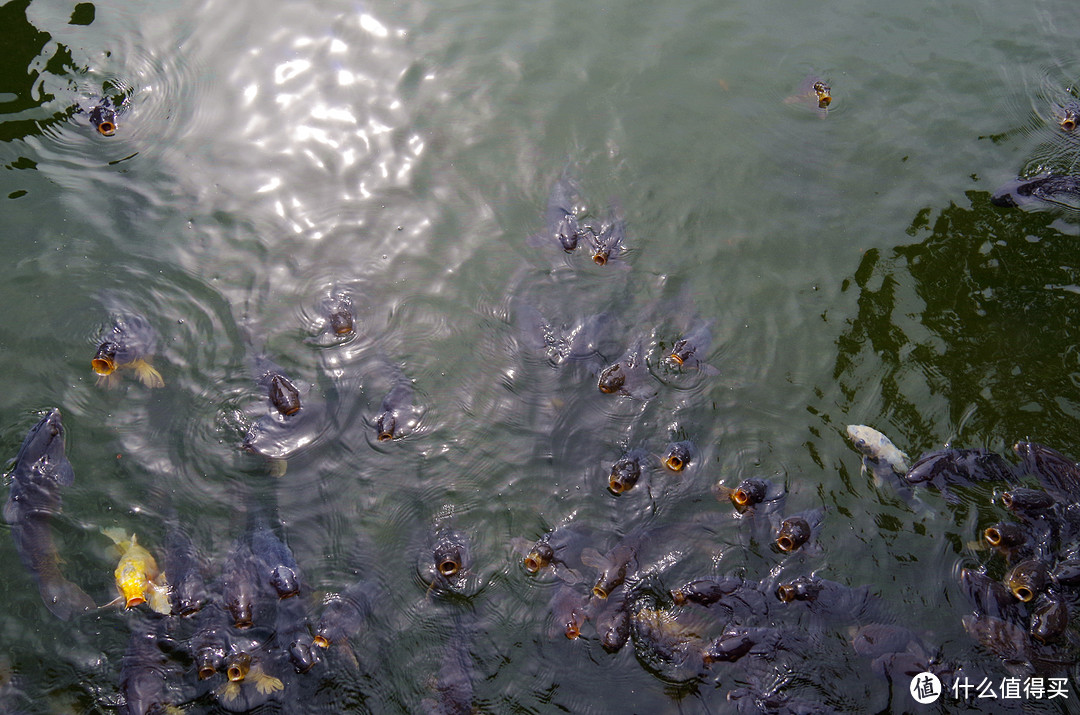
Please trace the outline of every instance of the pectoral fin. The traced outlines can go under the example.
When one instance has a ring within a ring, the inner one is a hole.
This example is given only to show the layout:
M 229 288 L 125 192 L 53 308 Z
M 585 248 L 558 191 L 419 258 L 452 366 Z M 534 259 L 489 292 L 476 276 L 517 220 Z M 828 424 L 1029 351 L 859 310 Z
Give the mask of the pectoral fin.
M 150 388 L 160 388 L 164 386 L 164 382 L 161 374 L 146 361 L 139 359 L 132 362 L 131 365 L 135 370 L 138 377 L 143 384 Z

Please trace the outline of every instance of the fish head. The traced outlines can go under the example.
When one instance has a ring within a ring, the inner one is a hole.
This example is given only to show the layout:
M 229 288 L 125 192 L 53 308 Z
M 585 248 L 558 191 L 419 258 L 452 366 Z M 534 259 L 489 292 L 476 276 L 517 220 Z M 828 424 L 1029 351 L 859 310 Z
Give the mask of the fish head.
M 117 354 L 120 350 L 120 346 L 115 342 L 107 340 L 100 344 L 92 361 L 92 368 L 96 374 L 104 376 L 110 375 L 118 368 L 117 359 Z
M 637 483 L 641 475 L 641 467 L 638 458 L 626 456 L 615 462 L 611 470 L 609 478 L 609 488 L 611 492 L 617 495 L 629 490 Z
M 146 595 L 150 587 L 146 564 L 136 559 L 124 559 L 115 572 L 116 585 L 125 603 L 125 608 L 129 609 L 146 602 Z
M 663 460 L 664 465 L 672 471 L 679 472 L 683 470 L 690 462 L 692 457 L 689 445 L 685 442 L 670 444 Z
M 289 646 L 289 658 L 298 673 L 305 673 L 309 671 L 320 661 L 321 657 L 317 649 L 313 649 L 310 643 L 303 640 L 295 640 Z M 319 644 L 324 648 L 327 646 Z
M 291 416 L 300 410 L 301 406 L 299 391 L 287 377 L 276 373 L 270 380 L 268 391 L 270 400 L 273 405 L 282 415 Z
M 545 541 L 541 540 L 536 543 L 528 554 L 523 558 L 523 565 L 527 572 L 531 574 L 535 574 L 550 563 L 554 557 L 554 549 Z
M 434 560 L 436 568 L 439 574 L 446 578 L 450 578 L 457 575 L 464 566 L 464 555 L 460 545 L 450 542 L 442 542 L 435 547 L 434 554 Z
M 676 341 L 673 346 L 671 352 L 668 356 L 669 361 L 681 367 L 686 360 L 690 358 L 696 350 L 696 346 L 689 342 L 687 339 L 683 338 Z
M 731 493 L 730 498 L 734 506 L 745 509 L 753 506 L 762 502 L 765 498 L 767 490 L 767 485 L 763 480 L 757 479 L 746 479 L 741 482 L 735 490 Z
M 252 660 L 250 655 L 245 652 L 241 651 L 231 653 L 225 658 L 226 674 L 230 682 L 240 682 L 244 680 L 250 670 Z
M 1043 562 L 1036 559 L 1027 559 L 1016 564 L 1005 576 L 1005 584 L 1017 599 L 1026 603 L 1031 601 L 1044 590 L 1049 579 L 1049 575 L 1047 567 Z
M 1007 549 L 1014 548 L 1023 544 L 1028 540 L 1025 531 L 1017 524 L 1002 522 L 986 528 L 983 533 L 984 540 L 991 546 L 996 548 Z
M 626 376 L 620 363 L 616 363 L 602 370 L 599 376 L 598 381 L 598 388 L 602 393 L 611 394 L 619 391 L 625 384 L 626 380 Z
M 299 579 L 294 569 L 285 565 L 278 565 L 271 570 L 270 577 L 270 583 L 281 599 L 289 598 L 298 594 L 300 589 Z
M 395 434 L 396 426 L 396 419 L 392 411 L 384 411 L 378 415 L 375 421 L 375 425 L 378 441 L 383 442 L 392 440 Z
M 812 89 L 818 102 L 818 108 L 825 109 L 830 105 L 832 100 L 831 93 L 831 87 L 825 82 L 820 80 L 813 83 Z
M 775 541 L 778 548 L 784 552 L 790 552 L 796 550 L 807 542 L 811 534 L 811 528 L 808 522 L 800 517 L 790 517 L 782 522 Z
M 1061 107 L 1056 112 L 1060 128 L 1064 131 L 1071 132 L 1075 130 L 1080 122 L 1080 102 L 1072 101 Z
M 29 431 L 15 459 L 16 469 L 30 467 L 37 471 L 48 474 L 63 486 L 69 485 L 73 482 L 74 476 L 64 454 L 65 445 L 63 428 L 60 411 L 53 407 Z
M 89 113 L 89 119 L 91 123 L 99 133 L 104 136 L 114 136 L 117 126 L 117 112 L 106 99 L 100 104 L 92 108 Z
M 822 588 L 821 584 L 815 579 L 807 577 L 798 577 L 787 583 L 780 584 L 777 588 L 776 593 L 779 600 L 786 603 L 789 603 L 795 600 L 808 601 L 815 601 Z
M 337 335 L 347 335 L 352 333 L 354 329 L 354 318 L 348 306 L 340 306 L 329 314 L 329 322 L 332 332 Z
M 211 677 L 216 674 L 223 665 L 226 657 L 226 651 L 223 645 L 219 643 L 206 644 L 194 653 L 194 658 L 199 678 L 203 680 Z
M 227 609 L 232 616 L 234 621 L 234 626 L 239 629 L 250 628 L 253 624 L 253 604 L 249 594 L 241 592 L 230 595 L 225 605 Z

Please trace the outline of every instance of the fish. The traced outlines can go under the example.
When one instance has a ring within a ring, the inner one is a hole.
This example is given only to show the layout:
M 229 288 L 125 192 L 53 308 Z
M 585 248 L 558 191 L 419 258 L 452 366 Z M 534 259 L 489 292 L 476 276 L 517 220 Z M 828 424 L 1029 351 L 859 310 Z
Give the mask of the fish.
M 998 454 L 982 448 L 955 449 L 947 448 L 926 453 L 913 463 L 908 471 L 902 478 L 902 482 L 909 486 L 931 485 L 940 491 L 947 501 L 954 501 L 958 499 L 947 489 L 953 485 L 966 485 L 979 482 L 992 481 L 1012 482 L 1016 477 L 1014 468 Z
M 622 208 L 618 201 L 612 200 L 609 206 L 608 216 L 599 233 L 587 232 L 592 248 L 592 260 L 596 265 L 605 266 L 612 258 L 618 258 L 625 249 L 625 223 Z
M 227 681 L 215 690 L 217 697 L 225 706 L 234 711 L 251 710 L 265 703 L 271 695 L 284 690 L 284 682 L 267 672 L 264 652 L 267 645 L 255 639 L 243 638 L 234 638 L 224 662 Z
M 826 115 L 832 101 L 831 87 L 828 81 L 814 74 L 810 74 L 803 79 L 794 95 L 789 96 L 784 99 L 784 104 L 804 104 L 819 110 L 822 116 Z
M 323 649 L 327 649 L 333 644 L 348 644 L 349 639 L 358 634 L 371 615 L 374 584 L 364 579 L 352 584 L 339 593 L 329 595 L 325 598 L 322 612 L 315 628 L 313 643 Z
M 573 524 L 564 523 L 540 537 L 537 541 L 531 544 L 522 539 L 514 539 L 514 545 L 523 554 L 522 565 L 527 573 L 534 575 L 550 567 L 555 576 L 566 583 L 573 584 L 581 581 L 580 566 L 580 554 L 589 536 L 589 531 Z
M 543 247 L 553 243 L 567 253 L 573 253 L 578 247 L 580 241 L 587 237 L 587 231 L 579 224 L 574 205 L 579 199 L 580 194 L 575 182 L 564 173 L 551 187 L 545 213 L 545 230 L 528 238 L 526 243 L 535 247 Z
M 605 394 L 620 394 L 643 400 L 647 400 L 656 394 L 656 390 L 648 384 L 648 369 L 645 359 L 643 340 L 637 339 L 618 360 L 599 371 L 597 378 L 598 389 Z
M 1032 662 L 1035 657 L 1035 647 L 1028 632 L 1014 623 L 994 616 L 969 614 L 962 617 L 963 626 L 970 636 L 986 649 L 1001 658 L 1006 665 L 1021 671 L 1027 671 L 1033 668 Z
M 634 574 L 638 567 L 637 552 L 640 536 L 632 538 L 628 537 L 615 546 L 606 554 L 602 555 L 594 549 L 590 548 L 584 549 L 581 556 L 582 562 L 587 566 L 595 568 L 600 572 L 597 580 L 592 589 L 592 594 L 599 599 L 606 599 L 615 588 L 625 582 L 628 576 Z
M 734 488 L 727 487 L 721 483 L 715 484 L 713 491 L 718 499 L 728 499 L 738 512 L 743 513 L 751 511 L 766 514 L 782 507 L 786 492 L 783 486 L 768 480 L 757 478 L 748 478 L 743 480 Z
M 1007 183 L 996 190 L 990 199 L 991 204 L 1006 208 L 1031 206 L 1037 208 L 1052 205 L 1074 210 L 1080 209 L 1080 177 L 1046 172 L 1033 177 L 1021 177 Z
M 60 557 L 53 539 L 50 521 L 53 516 L 61 513 L 61 489 L 74 484 L 74 471 L 65 454 L 65 434 L 60 411 L 54 408 L 48 411 L 29 431 L 16 455 L 13 467 L 7 476 L 10 483 L 9 497 L 3 508 L 3 519 L 9 524 L 21 562 L 36 580 L 42 600 L 52 614 L 66 621 L 78 614 L 95 608 L 95 602 L 81 587 L 65 578 L 60 569 Z
M 470 566 L 470 552 L 468 540 L 463 533 L 447 526 L 441 526 L 434 532 L 431 550 L 435 576 L 433 584 L 448 585 L 461 579 Z
M 226 613 L 217 603 L 212 603 L 199 611 L 195 617 L 195 629 L 188 643 L 190 653 L 200 680 L 208 679 L 224 668 L 225 658 L 229 651 L 228 632 L 228 618 Z
M 561 632 L 567 639 L 576 640 L 581 634 L 582 627 L 587 619 L 587 597 L 569 585 L 563 584 L 554 593 L 550 602 L 550 609 L 553 620 L 551 632 L 553 636 Z
M 612 464 L 608 480 L 608 489 L 613 494 L 618 495 L 630 490 L 636 485 L 642 474 L 643 467 L 647 468 L 654 461 L 651 454 L 645 447 L 637 447 L 628 451 Z
M 1027 603 L 1031 601 L 1046 589 L 1050 582 L 1050 575 L 1048 565 L 1039 559 L 1028 559 L 1015 564 L 1005 576 L 1003 580 L 1011 592 L 1019 601 Z
M 155 624 L 148 621 L 135 621 L 129 642 L 121 661 L 120 686 L 123 702 L 119 710 L 122 715 L 150 715 L 158 713 L 175 712 L 175 708 L 167 707 L 167 661 L 159 643 Z
M 1080 101 L 1071 100 L 1054 109 L 1054 113 L 1060 128 L 1066 132 L 1071 132 L 1075 130 L 1080 123 Z
M 711 328 L 711 321 L 696 319 L 682 337 L 676 339 L 666 359 L 669 365 L 680 367 L 699 369 L 708 374 L 717 374 L 719 371 L 705 361 L 705 357 L 710 347 L 712 339 Z
M 720 636 L 707 643 L 702 651 L 705 664 L 716 662 L 734 662 L 749 654 L 759 655 L 772 658 L 778 650 L 786 650 L 794 652 L 807 652 L 804 640 L 798 633 L 771 626 L 747 626 L 728 624 Z
M 1054 511 L 1058 501 L 1050 494 L 1041 490 L 1023 487 L 1017 487 L 1001 494 L 1002 505 L 1014 514 L 1026 521 L 1047 517 Z
M 120 596 L 119 600 L 127 610 L 143 603 L 148 604 L 153 611 L 168 615 L 171 611 L 168 585 L 153 555 L 138 543 L 134 533 L 129 537 L 122 527 L 101 528 L 102 533 L 113 541 L 120 553 L 118 564 L 114 572 L 115 583 Z
M 139 314 L 118 309 L 114 313 L 112 326 L 102 335 L 96 352 L 91 362 L 92 369 L 98 376 L 98 384 L 111 388 L 117 384 L 116 370 L 131 368 L 142 383 L 149 388 L 160 388 L 164 386 L 164 381 L 160 372 L 152 366 L 151 361 L 156 352 L 157 333 L 146 318 Z
M 91 99 L 89 108 L 84 108 L 77 104 L 75 108 L 75 113 L 86 114 L 89 122 L 101 136 L 110 137 L 114 135 L 119 125 L 118 120 L 120 114 L 124 107 L 124 103 L 116 104 L 109 97 L 99 96 Z
M 381 411 L 373 420 L 377 441 L 386 442 L 404 435 L 403 429 L 405 425 L 405 413 L 412 407 L 414 390 L 411 381 L 399 370 L 395 370 L 395 374 L 392 387 L 383 399 L 381 405 Z
M 645 606 L 636 609 L 630 616 L 630 629 L 637 656 L 652 669 L 660 673 L 669 680 L 682 681 L 695 678 L 703 672 L 705 664 L 704 643 L 694 627 L 683 620 L 676 614 L 663 609 Z
M 778 585 L 775 593 L 779 601 L 788 604 L 805 604 L 809 612 L 815 616 L 831 621 L 840 620 L 862 621 L 873 620 L 879 615 L 883 615 L 880 600 L 872 594 L 869 586 L 865 585 L 852 587 L 815 576 L 800 576 Z
M 674 472 L 680 472 L 687 468 L 697 458 L 697 449 L 692 441 L 686 440 L 682 441 L 669 443 L 666 448 L 665 453 L 661 461 L 666 468 Z
M 741 578 L 727 578 L 719 580 L 703 578 L 690 581 L 681 587 L 670 591 L 673 600 L 676 605 L 682 605 L 689 602 L 708 607 L 735 593 L 743 587 L 744 583 Z
M 1055 640 L 1062 636 L 1068 627 L 1070 616 L 1068 603 L 1061 593 L 1043 593 L 1033 602 L 1029 628 L 1030 635 L 1041 643 L 1046 644 Z
M 185 530 L 174 520 L 169 523 L 165 536 L 163 558 L 164 573 L 172 615 L 189 616 L 200 610 L 210 600 L 204 577 L 205 564 Z
M 254 358 L 254 371 L 257 383 L 265 389 L 271 405 L 280 415 L 287 417 L 293 416 L 300 411 L 302 406 L 300 391 L 289 377 L 285 373 L 283 369 L 264 356 L 260 355 Z
M 249 534 L 243 534 L 235 540 L 222 566 L 221 577 L 221 594 L 224 605 L 233 620 L 233 625 L 239 629 L 249 628 L 254 624 L 256 603 L 260 594 L 259 561 L 252 548 Z
M 616 652 L 622 648 L 629 639 L 631 627 L 631 599 L 629 590 L 624 587 L 617 590 L 607 599 L 602 608 L 595 618 L 596 631 L 602 646 L 607 652 Z
M 804 511 L 786 518 L 781 522 L 776 534 L 775 543 L 779 550 L 786 553 L 798 550 L 815 537 L 824 515 L 824 510 L 819 508 Z
M 442 657 L 442 661 L 435 683 L 437 694 L 437 700 L 425 699 L 421 702 L 425 712 L 440 715 L 471 715 L 473 711 L 474 690 L 473 681 L 473 660 L 470 650 L 471 641 L 474 636 L 473 628 L 463 623 L 463 619 L 459 618 L 451 634 Z
M 984 572 L 963 568 L 960 575 L 960 583 L 962 589 L 974 608 L 976 615 L 986 615 L 1002 618 L 1011 618 L 1018 614 L 1018 602 L 1008 588 L 999 581 L 990 577 Z
M 882 433 L 871 427 L 864 425 L 847 425 L 846 430 L 847 436 L 854 446 L 862 455 L 863 473 L 869 471 L 879 485 L 887 480 L 905 476 L 909 471 L 910 458 Z
M 1062 560 L 1056 563 L 1050 573 L 1051 580 L 1057 587 L 1074 588 L 1080 585 L 1080 559 L 1073 556 Z
M 744 620 L 748 618 L 761 619 L 769 614 L 769 604 L 758 583 L 735 577 L 718 579 L 704 578 L 695 579 L 670 592 L 674 603 L 679 606 L 689 603 L 712 609 L 718 608 L 727 613 L 729 619 Z
M 301 577 L 299 567 L 290 549 L 273 531 L 262 516 L 256 513 L 252 518 L 253 524 L 250 533 L 251 550 L 263 581 L 280 599 L 290 598 L 297 595 L 301 588 Z
M 613 335 L 616 322 L 609 312 L 591 314 L 569 324 L 569 327 L 557 328 L 536 307 L 518 299 L 515 303 L 516 322 L 524 345 L 533 352 L 542 354 L 554 368 L 570 362 L 604 362 L 604 355 L 619 349 L 614 346 Z
M 1021 466 L 1024 472 L 1035 475 L 1042 487 L 1060 499 L 1068 501 L 1080 501 L 1080 465 L 1061 453 L 1043 445 L 1027 441 L 1019 441 L 1013 446 L 1013 450 L 1021 460 Z
M 331 297 L 325 301 L 322 306 L 329 332 L 337 336 L 348 336 L 355 334 L 355 318 L 352 306 L 352 302 L 348 295 L 339 294 Z

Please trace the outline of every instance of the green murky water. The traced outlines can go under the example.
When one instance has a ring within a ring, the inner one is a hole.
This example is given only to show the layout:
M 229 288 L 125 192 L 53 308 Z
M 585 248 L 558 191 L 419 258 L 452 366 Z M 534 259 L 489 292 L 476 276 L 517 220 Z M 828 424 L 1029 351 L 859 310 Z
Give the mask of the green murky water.
M 1080 264 L 1075 215 L 999 209 L 988 202 L 997 185 L 1045 169 L 1072 172 L 1080 143 L 1059 128 L 1054 115 L 1078 90 L 1077 16 L 1070 5 L 937 4 L 641 3 L 65 3 L 38 0 L 0 5 L 0 201 L 3 205 L 0 446 L 12 457 L 43 409 L 61 408 L 76 479 L 53 526 L 66 574 L 102 605 L 113 598 L 116 557 L 100 529 L 121 526 L 158 554 L 171 516 L 188 529 L 214 577 L 254 504 L 272 512 L 306 577 L 303 605 L 316 620 L 324 598 L 363 577 L 378 584 L 372 617 L 352 641 L 356 662 L 334 648 L 315 671 L 298 675 L 273 647 L 266 652 L 286 687 L 261 707 L 268 712 L 418 712 L 440 698 L 439 684 L 464 671 L 478 712 L 733 712 L 729 693 L 747 685 L 853 712 L 913 709 L 904 681 L 891 685 L 849 646 L 853 622 L 816 625 L 775 605 L 755 625 L 785 624 L 809 635 L 811 646 L 686 674 L 636 639 L 616 654 L 603 650 L 591 622 L 575 642 L 551 633 L 554 581 L 525 575 L 515 545 L 568 520 L 591 529 L 590 544 L 603 554 L 620 537 L 651 527 L 638 592 L 706 641 L 725 627 L 716 613 L 673 608 L 666 591 L 697 577 L 735 575 L 768 583 L 812 572 L 850 586 L 867 585 L 890 620 L 911 626 L 939 657 L 975 679 L 1009 674 L 963 630 L 959 568 L 1003 563 L 969 543 L 1003 516 L 997 483 L 959 489 L 956 504 L 927 492 L 921 512 L 870 480 L 843 434 L 846 424 L 872 424 L 913 456 L 946 444 L 1007 452 L 1016 439 L 1033 439 L 1078 458 L 1076 320 Z M 151 616 L 110 608 L 63 623 L 46 611 L 9 538 L 0 539 L 7 709 L 31 712 L 112 712 L 120 706 L 120 665 L 132 631 Z M 559 362 L 538 349 L 530 311 L 544 315 L 556 337 L 602 315 L 609 361 L 640 339 L 655 395 L 646 400 L 599 394 L 590 361 Z M 580 185 L 582 220 L 598 226 L 615 200 L 626 219 L 626 255 L 604 266 L 526 242 L 543 227 L 549 189 L 565 171 Z M 816 549 L 783 558 L 710 492 L 755 475 L 786 485 L 786 512 L 826 509 Z M 98 385 L 89 363 L 117 302 L 153 325 L 164 388 L 149 390 L 127 374 L 113 390 Z M 263 353 L 307 390 L 304 423 L 287 435 L 285 475 L 241 449 L 246 429 L 269 409 L 251 365 Z M 638 444 L 657 454 L 672 440 L 692 440 L 698 455 L 679 476 L 653 469 L 641 486 L 617 498 L 604 488 L 612 461 Z M 457 595 L 429 590 L 422 570 L 433 526 L 449 521 L 470 540 L 471 572 Z M 189 712 L 220 712 L 219 681 L 198 682 L 182 653 L 170 654 L 169 699 Z M 377 442 L 372 424 L 397 373 L 415 388 L 407 433 L 395 441 Z M 699 318 L 711 324 L 707 372 L 665 368 L 662 354 Z M 358 322 L 355 337 L 328 340 L 320 303 L 335 290 L 350 293 Z M 97 135 L 85 111 L 103 94 L 124 107 L 114 137 Z M 808 75 L 827 79 L 835 98 L 827 113 L 792 98 Z M 185 625 L 171 627 L 183 651 Z M 1024 703 L 1055 710 L 1061 700 Z

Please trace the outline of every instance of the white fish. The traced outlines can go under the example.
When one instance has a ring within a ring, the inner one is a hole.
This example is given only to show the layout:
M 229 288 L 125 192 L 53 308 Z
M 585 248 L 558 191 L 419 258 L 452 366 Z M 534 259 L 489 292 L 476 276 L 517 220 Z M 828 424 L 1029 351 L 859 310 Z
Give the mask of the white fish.
M 846 429 L 848 437 L 856 448 L 863 456 L 863 467 L 864 471 L 868 469 L 872 472 L 877 480 L 884 480 L 890 472 L 894 473 L 898 476 L 904 476 L 909 470 L 909 459 L 908 455 L 895 446 L 891 440 L 880 432 L 868 426 L 862 425 L 848 425 Z

